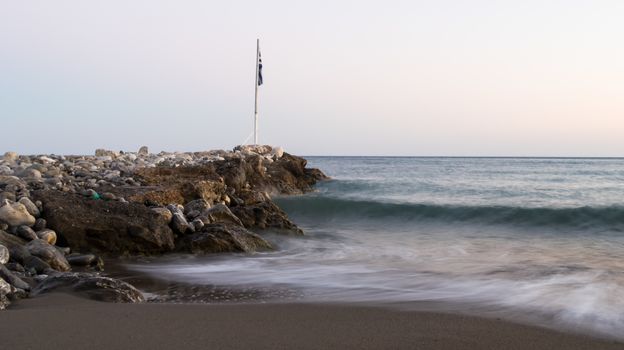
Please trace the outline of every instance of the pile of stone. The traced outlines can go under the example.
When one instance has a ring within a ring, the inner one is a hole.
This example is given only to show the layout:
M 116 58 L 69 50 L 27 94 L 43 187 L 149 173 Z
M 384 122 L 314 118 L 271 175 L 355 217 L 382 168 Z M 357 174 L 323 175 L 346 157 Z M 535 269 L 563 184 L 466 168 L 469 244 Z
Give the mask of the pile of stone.
M 287 154 L 280 147 L 260 146 L 240 146 L 231 151 L 173 152 L 150 153 L 145 146 L 137 152 L 115 152 L 98 148 L 93 156 L 21 155 L 8 151 L 0 161 L 0 307 L 5 307 L 10 300 L 59 288 L 81 291 L 90 297 L 103 300 L 136 302 L 143 300 L 140 292 L 126 283 L 104 277 L 95 272 L 102 269 L 103 263 L 100 256 L 149 255 L 179 252 L 198 254 L 225 252 L 250 252 L 273 248 L 260 234 L 265 230 L 297 235 L 304 234 L 271 199 L 271 194 L 291 194 L 308 192 L 316 182 L 326 178 L 318 169 L 307 169 L 305 159 Z M 79 273 L 71 272 L 72 268 L 83 270 Z

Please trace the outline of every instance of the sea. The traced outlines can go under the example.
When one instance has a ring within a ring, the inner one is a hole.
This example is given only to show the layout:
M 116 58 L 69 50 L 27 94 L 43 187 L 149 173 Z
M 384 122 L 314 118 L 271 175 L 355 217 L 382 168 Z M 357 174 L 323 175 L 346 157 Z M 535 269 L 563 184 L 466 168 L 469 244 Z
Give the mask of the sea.
M 309 166 L 320 168 L 332 179 L 318 184 L 315 191 L 308 194 L 274 199 L 305 232 L 304 237 L 291 237 L 265 232 L 266 236 L 278 249 L 246 255 L 230 254 L 205 257 L 192 257 L 129 263 L 127 268 L 167 281 L 248 291 L 278 291 L 254 294 L 254 301 L 294 300 L 304 302 L 365 303 L 393 307 L 472 313 L 559 328 L 571 329 L 624 338 L 624 159 L 591 158 L 467 158 L 445 157 L 307 157 Z

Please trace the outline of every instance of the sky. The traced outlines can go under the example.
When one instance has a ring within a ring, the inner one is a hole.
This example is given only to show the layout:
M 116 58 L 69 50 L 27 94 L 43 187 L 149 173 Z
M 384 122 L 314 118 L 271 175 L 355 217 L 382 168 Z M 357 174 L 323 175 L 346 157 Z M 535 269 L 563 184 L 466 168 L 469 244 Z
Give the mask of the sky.
M 15 151 L 24 154 L 91 154 L 97 148 L 134 151 L 146 144 L 151 150 L 188 151 L 230 148 L 247 140 L 253 128 L 256 38 L 260 38 L 265 83 L 259 88 L 259 143 L 283 146 L 290 153 L 305 155 L 509 156 L 624 156 L 624 0 L 430 1 L 212 1 L 172 0 L 127 1 L 40 0 L 22 1 L 0 0 L 0 152 Z

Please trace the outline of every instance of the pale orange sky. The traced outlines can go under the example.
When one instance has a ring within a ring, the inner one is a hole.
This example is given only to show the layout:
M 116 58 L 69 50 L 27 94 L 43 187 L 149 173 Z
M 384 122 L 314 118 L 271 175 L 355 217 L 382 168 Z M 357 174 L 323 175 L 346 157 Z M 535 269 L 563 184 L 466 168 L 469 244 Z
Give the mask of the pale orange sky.
M 97 147 L 132 150 L 146 143 L 153 150 L 194 150 L 231 147 L 246 139 L 252 128 L 255 39 L 260 36 L 264 63 L 265 84 L 260 88 L 260 142 L 283 146 L 295 153 L 313 155 L 393 155 L 624 156 L 624 45 L 624 1 L 323 1 L 297 5 L 287 1 L 238 1 L 209 3 L 202 1 L 111 1 L 100 3 L 56 0 L 0 3 L 0 116 L 5 132 L 0 140 L 0 151 L 13 150 L 23 153 L 90 153 Z

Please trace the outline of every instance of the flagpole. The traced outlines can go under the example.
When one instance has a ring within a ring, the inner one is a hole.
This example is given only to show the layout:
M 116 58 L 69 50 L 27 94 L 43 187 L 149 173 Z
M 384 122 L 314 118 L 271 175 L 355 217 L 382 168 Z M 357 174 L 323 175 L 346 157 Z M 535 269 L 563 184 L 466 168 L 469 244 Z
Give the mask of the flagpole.
M 258 73 L 259 67 L 259 39 L 257 39 L 257 48 L 256 63 L 255 86 L 255 94 L 254 117 L 254 145 L 258 145 L 258 87 L 259 71 Z

